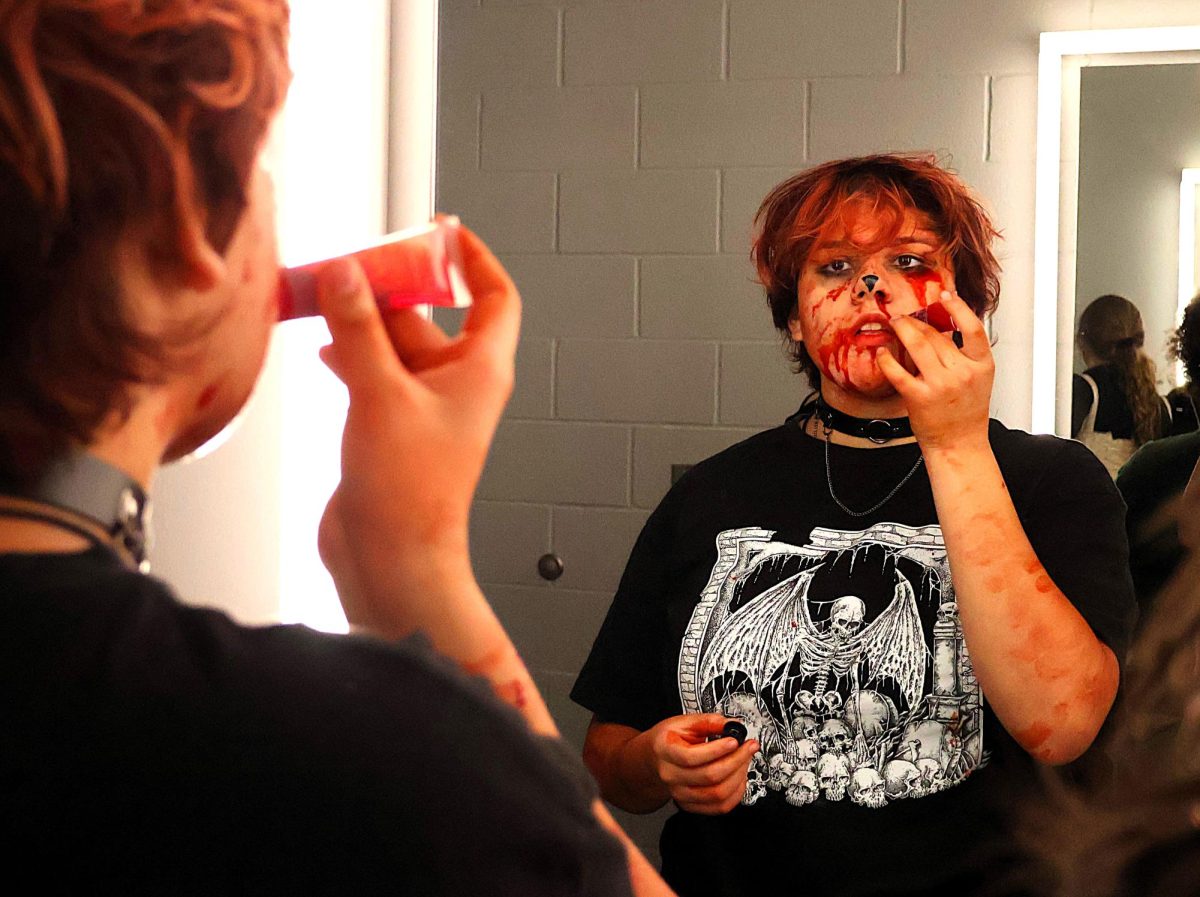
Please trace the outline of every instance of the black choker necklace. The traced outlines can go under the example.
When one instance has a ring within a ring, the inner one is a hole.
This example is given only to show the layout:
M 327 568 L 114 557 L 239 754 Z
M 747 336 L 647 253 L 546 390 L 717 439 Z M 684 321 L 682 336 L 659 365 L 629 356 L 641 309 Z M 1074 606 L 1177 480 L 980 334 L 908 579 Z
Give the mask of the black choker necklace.
M 150 507 L 148 496 L 138 483 L 113 466 L 89 454 L 76 453 L 51 464 L 39 481 L 28 487 L 16 489 L 0 482 L 0 493 L 66 510 L 101 527 L 128 556 L 141 572 L 148 572 L 149 525 Z M 103 544 L 88 530 L 57 517 L 32 510 L 2 507 L 0 516 L 37 520 L 83 536 L 97 545 Z
M 847 435 L 868 439 L 876 444 L 883 444 L 894 439 L 912 437 L 913 433 L 908 417 L 884 419 L 870 419 L 851 416 L 833 408 L 818 399 L 816 405 L 815 414 L 828 430 L 834 430 Z

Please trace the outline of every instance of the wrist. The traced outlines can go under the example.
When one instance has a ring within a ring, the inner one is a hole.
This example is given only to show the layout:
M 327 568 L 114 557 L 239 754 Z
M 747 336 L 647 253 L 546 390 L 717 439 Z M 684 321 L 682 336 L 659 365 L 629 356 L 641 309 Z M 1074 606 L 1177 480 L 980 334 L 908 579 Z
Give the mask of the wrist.
M 425 632 L 435 643 L 445 642 L 450 630 L 472 625 L 479 615 L 491 616 L 491 611 L 476 581 L 465 551 L 443 555 L 432 553 L 421 556 L 388 557 L 376 562 L 364 561 L 357 571 L 358 586 L 351 601 L 343 601 L 349 622 L 354 626 L 388 639 L 399 638 L 417 631 Z
M 918 439 L 927 464 L 936 464 L 942 460 L 954 466 L 993 456 L 987 426 L 981 429 L 958 433 L 939 439 Z
M 664 800 L 670 797 L 669 792 L 659 773 L 654 748 L 654 731 L 652 729 L 640 733 L 622 744 L 618 749 L 615 761 L 621 778 L 632 784 L 645 796 Z

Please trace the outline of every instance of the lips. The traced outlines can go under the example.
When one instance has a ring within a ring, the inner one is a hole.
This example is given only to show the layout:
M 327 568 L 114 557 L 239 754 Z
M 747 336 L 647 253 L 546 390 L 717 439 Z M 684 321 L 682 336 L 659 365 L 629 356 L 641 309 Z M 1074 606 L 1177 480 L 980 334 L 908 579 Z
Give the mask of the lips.
M 858 321 L 851 331 L 851 343 L 861 348 L 886 345 L 894 340 L 894 335 L 887 318 L 881 315 L 868 315 Z

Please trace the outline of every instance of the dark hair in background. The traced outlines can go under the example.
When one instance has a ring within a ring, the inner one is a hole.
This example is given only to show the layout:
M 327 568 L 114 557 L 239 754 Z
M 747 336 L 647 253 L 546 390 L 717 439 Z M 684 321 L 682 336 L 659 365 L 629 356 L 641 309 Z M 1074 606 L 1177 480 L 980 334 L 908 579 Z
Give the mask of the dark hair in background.
M 1056 881 L 1054 897 L 1164 897 L 1197 893 L 1200 888 L 1200 558 L 1193 556 L 1183 565 L 1158 599 L 1126 662 L 1121 700 L 1102 740 L 1091 751 L 1107 754 L 1111 767 L 1091 780 L 1070 782 L 1060 770 L 1047 770 L 1045 793 L 1022 808 L 1015 829 L 1036 861 L 1036 867 Z
M 808 255 L 816 243 L 835 226 L 842 224 L 858 199 L 872 202 L 874 211 L 893 229 L 885 238 L 896 237 L 907 210 L 914 208 L 928 216 L 951 261 L 958 293 L 982 319 L 994 311 L 999 299 L 999 265 L 990 247 L 999 234 L 986 211 L 958 176 L 939 165 L 933 155 L 919 153 L 873 155 L 829 162 L 799 173 L 777 185 L 762 202 L 755 216 L 756 235 L 750 252 L 764 288 L 775 326 L 790 344 L 791 357 L 816 389 L 820 384 L 818 371 L 802 345 L 791 341 L 788 324 L 796 309 L 798 284 Z
M 1200 292 L 1191 299 L 1185 310 L 1181 322 L 1171 337 L 1169 344 L 1169 354 L 1183 364 L 1188 389 L 1194 398 L 1200 398 Z
M 1137 307 L 1126 298 L 1108 293 L 1092 301 L 1081 314 L 1076 335 L 1083 346 L 1102 362 L 1112 364 L 1116 370 L 1118 383 L 1132 412 L 1134 442 L 1139 445 L 1163 436 L 1163 403 L 1157 391 L 1157 377 L 1154 362 L 1142 350 L 1145 339 L 1143 320 Z
M 282 103 L 290 76 L 286 59 L 288 12 L 286 0 L 0 0 L 0 355 L 0 477 L 20 483 L 36 476 L 51 459 L 89 440 L 107 415 L 129 413 L 124 394 L 128 384 L 153 381 L 168 350 L 205 329 L 190 309 L 179 309 L 177 333 L 145 333 L 124 306 L 111 259 L 120 240 L 134 240 L 158 271 L 169 274 L 178 258 L 206 243 L 219 253 L 226 249 L 247 203 L 246 189 L 271 118 Z

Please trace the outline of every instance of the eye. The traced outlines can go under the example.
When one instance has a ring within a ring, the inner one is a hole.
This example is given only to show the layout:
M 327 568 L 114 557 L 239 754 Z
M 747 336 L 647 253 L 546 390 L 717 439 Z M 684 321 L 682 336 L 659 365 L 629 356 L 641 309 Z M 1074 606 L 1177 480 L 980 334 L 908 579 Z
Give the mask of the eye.
M 896 267 L 902 270 L 910 270 L 926 266 L 923 258 L 917 255 L 905 253 L 896 257 L 895 262 Z
M 827 276 L 836 276 L 848 273 L 851 267 L 849 261 L 844 259 L 835 259 L 826 263 L 818 268 L 818 273 Z

